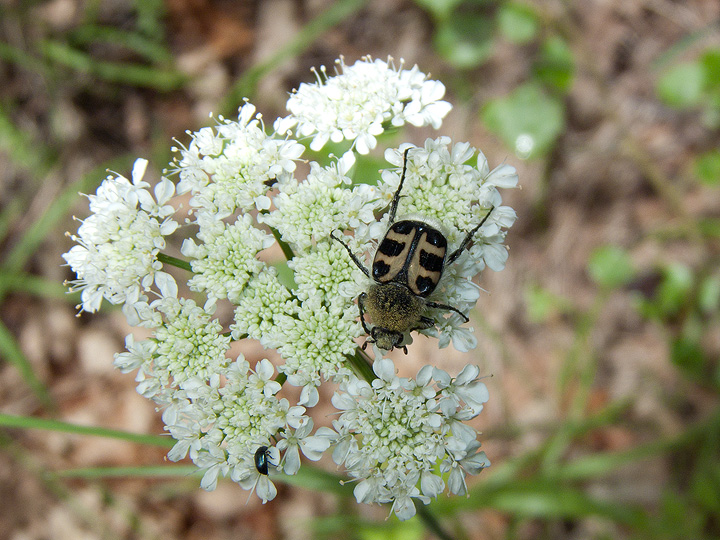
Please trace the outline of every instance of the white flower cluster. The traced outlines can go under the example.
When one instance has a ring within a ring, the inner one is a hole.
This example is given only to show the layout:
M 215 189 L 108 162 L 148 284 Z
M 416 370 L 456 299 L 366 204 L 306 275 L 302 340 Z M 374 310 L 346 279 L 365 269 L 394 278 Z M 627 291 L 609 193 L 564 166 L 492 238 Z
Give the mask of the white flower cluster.
M 165 177 L 156 185 L 153 198 L 142 179 L 147 162 L 138 159 L 130 181 L 121 176 L 109 176 L 90 200 L 91 214 L 72 237 L 77 244 L 64 257 L 79 278 L 71 286 L 82 291 L 82 310 L 97 311 L 103 298 L 122 307 L 130 323 L 150 329 L 153 337 L 138 342 L 131 334 L 114 364 L 124 372 L 137 371 L 138 391 L 162 407 L 166 428 L 177 442 L 168 456 L 174 461 L 188 456 L 204 472 L 202 488 L 213 489 L 219 477 L 226 475 L 267 502 L 277 494 L 271 477 L 298 472 L 301 454 L 314 461 L 332 446 L 333 457 L 358 482 L 355 491 L 358 502 L 392 503 L 392 511 L 403 520 L 414 514 L 413 498 L 426 503 L 446 489 L 458 495 L 466 492 L 465 477 L 489 465 L 473 429 L 463 423 L 478 415 L 488 395 L 476 366 L 468 366 L 455 379 L 438 368 L 423 367 L 416 380 L 396 377 L 394 364 L 374 345 L 374 365 L 356 342 L 364 334 L 356 299 L 372 283 L 348 253 L 349 249 L 364 267 L 388 229 L 390 204 L 406 169 L 397 216 L 419 216 L 443 232 L 453 250 L 485 219 L 470 245 L 444 273 L 428 301 L 468 314 L 481 294 L 473 280 L 486 266 L 499 271 L 506 262 L 505 233 L 515 220 L 514 210 L 503 205 L 498 189 L 517 186 L 516 170 L 505 164 L 491 171 L 484 156 L 466 143 L 453 143 L 447 136 L 427 140 L 422 148 L 404 144 L 384 152 L 389 165 L 375 186 L 352 183 L 355 158 L 375 147 L 381 131 L 407 123 L 438 127 L 451 106 L 442 100 L 445 88 L 416 69 L 396 69 L 386 62 L 364 59 L 330 77 L 325 73 L 317 85 L 304 85 L 288 99 L 289 116 L 276 121 L 270 134 L 250 103 L 241 106 L 238 122 L 219 117 L 216 125 L 191 134 L 188 146 L 179 146 L 170 172 L 178 177 L 177 194 L 189 193 L 190 216 L 180 231 L 170 201 L 176 187 Z M 475 347 L 477 341 L 459 313 L 428 308 L 425 314 L 435 325 L 419 331 L 463 352 Z M 307 409 L 319 403 L 318 386 L 332 380 L 342 388 L 332 401 L 341 412 L 332 429 L 323 427 L 314 432 Z M 313 137 L 310 147 L 318 151 L 329 139 L 349 148 L 343 158 L 310 163 L 306 177 L 298 178 L 297 167 L 306 137 Z M 275 349 L 282 359 L 276 369 L 266 358 L 253 366 L 241 355 L 230 355 L 232 343 L 245 339 L 257 340 L 265 349 Z M 165 253 L 166 238 L 179 231 L 182 260 Z M 281 396 L 283 383 L 302 388 L 296 404 Z M 216 313 L 232 313 L 232 321 L 215 314 L 220 303 L 233 305 Z M 175 265 L 174 279 L 162 268 Z M 346 247 L 332 237 L 344 233 Z M 287 261 L 276 261 L 281 250 Z
M 368 57 L 346 67 L 342 58 L 338 60 L 339 73 L 329 78 L 323 66 L 316 85 L 303 83 L 288 101 L 287 108 L 293 114 L 277 121 L 276 127 L 281 131 L 296 127 L 299 137 L 314 136 L 309 148 L 318 152 L 329 140 L 336 143 L 346 140 L 352 141 L 357 153 L 366 154 L 377 146 L 377 137 L 388 127 L 398 127 L 408 123 L 417 126 L 431 125 L 436 129 L 440 127 L 442 120 L 451 109 L 451 104 L 442 100 L 446 89 L 441 82 L 428 79 L 416 66 L 409 70 L 397 69 L 390 63 L 377 59 L 373 61 Z
M 449 491 L 459 495 L 467 494 L 465 473 L 475 474 L 490 464 L 484 452 L 480 452 L 476 431 L 463 423 L 477 416 L 488 399 L 487 387 L 478 379 L 478 366 L 467 366 L 455 380 L 438 368 L 426 366 L 419 371 L 416 380 L 398 377 L 393 362 L 388 359 L 376 359 L 373 368 L 377 378 L 370 383 L 352 376 L 340 386 L 331 403 L 343 413 L 333 424 L 334 430 L 319 430 L 319 435 L 329 439 L 333 448 L 333 459 L 339 465 L 344 465 L 351 477 L 360 480 L 353 491 L 358 502 L 392 502 L 392 510 L 401 519 L 406 519 L 416 514 L 412 498 L 416 498 L 426 503 L 444 491 L 446 474 Z
M 174 207 L 164 204 L 175 195 L 175 185 L 166 178 L 155 186 L 155 200 L 147 188 L 151 186 L 142 180 L 148 161 L 141 159 L 136 161 L 132 174 L 132 183 L 123 176 L 107 176 L 95 194 L 89 196 L 91 216 L 82 221 L 77 235 L 69 235 L 76 244 L 63 257 L 76 273 L 78 279 L 71 283 L 71 291 L 81 290 L 82 310 L 92 312 L 99 310 L 103 297 L 113 304 L 132 304 L 141 299 L 154 283 L 159 287 L 166 287 L 173 277 L 162 271 L 163 266 L 156 256 L 165 246 L 165 237 L 176 231 L 178 224 L 170 218 L 175 212 Z

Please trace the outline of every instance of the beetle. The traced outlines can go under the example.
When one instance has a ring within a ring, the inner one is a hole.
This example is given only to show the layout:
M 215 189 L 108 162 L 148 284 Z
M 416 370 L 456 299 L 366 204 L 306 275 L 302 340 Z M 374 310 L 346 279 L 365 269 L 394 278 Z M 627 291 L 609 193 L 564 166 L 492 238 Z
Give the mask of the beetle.
M 389 226 L 375 253 L 370 272 L 346 243 L 333 232 L 331 237 L 343 245 L 354 263 L 366 276 L 374 281 L 367 291 L 359 294 L 358 303 L 361 324 L 368 337 L 362 348 L 366 348 L 368 343 L 376 343 L 379 348 L 390 351 L 400 347 L 407 355 L 407 346 L 401 344 L 406 333 L 435 327 L 435 320 L 425 315 L 427 308 L 457 312 L 467 323 L 469 318 L 455 307 L 427 300 L 436 288 L 446 267 L 454 262 L 470 244 L 474 236 L 487 220 L 494 209 L 492 205 L 477 226 L 467 233 L 459 247 L 448 255 L 448 242 L 444 234 L 433 225 L 420 219 L 406 219 L 394 222 L 407 170 L 408 147 L 404 152 L 402 173 L 398 187 L 393 196 L 389 216 Z M 366 312 L 374 324 L 369 328 L 364 317 Z
M 268 446 L 260 446 L 256 451 L 254 455 L 254 460 L 255 466 L 258 472 L 263 475 L 267 476 L 269 473 L 269 465 L 274 465 L 270 460 L 271 456 L 270 455 Z

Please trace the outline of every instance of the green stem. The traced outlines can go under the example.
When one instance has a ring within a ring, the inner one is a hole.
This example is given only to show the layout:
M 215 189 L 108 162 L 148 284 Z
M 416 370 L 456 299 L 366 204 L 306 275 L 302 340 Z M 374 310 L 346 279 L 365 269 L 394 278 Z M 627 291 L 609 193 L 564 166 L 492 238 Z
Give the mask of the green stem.
M 431 512 L 429 508 L 416 499 L 413 499 L 417 512 L 418 517 L 422 520 L 428 530 L 429 530 L 442 540 L 454 540 L 452 536 L 444 530 L 442 528 L 438 520 Z
M 163 253 L 158 253 L 157 258 L 160 262 L 185 270 L 192 272 L 192 268 L 189 262 L 183 260 Z
M 357 374 L 370 383 L 377 377 L 372 368 L 370 358 L 361 349 L 357 349 L 354 355 L 346 355 L 346 357 Z
M 286 242 L 282 240 L 280 233 L 273 227 L 269 227 L 271 232 L 281 249 L 287 261 L 294 259 L 294 254 L 291 248 Z

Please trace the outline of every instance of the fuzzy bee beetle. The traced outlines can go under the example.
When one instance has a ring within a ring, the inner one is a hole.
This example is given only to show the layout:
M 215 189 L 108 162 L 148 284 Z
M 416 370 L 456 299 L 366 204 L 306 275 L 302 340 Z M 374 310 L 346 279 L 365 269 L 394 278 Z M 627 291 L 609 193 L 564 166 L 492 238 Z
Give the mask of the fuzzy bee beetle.
M 379 348 L 386 350 L 402 348 L 407 355 L 407 346 L 401 345 L 407 332 L 422 330 L 435 326 L 435 320 L 425 315 L 428 308 L 438 309 L 456 312 L 468 323 L 468 317 L 453 306 L 434 302 L 427 299 L 436 288 L 446 267 L 454 262 L 470 244 L 474 235 L 487 220 L 495 207 L 491 207 L 480 223 L 467 233 L 459 247 L 447 256 L 448 242 L 443 233 L 427 222 L 417 219 L 394 221 L 406 174 L 409 149 L 404 152 L 402 175 L 391 203 L 389 219 L 389 227 L 374 256 L 371 272 L 367 269 L 344 241 L 332 232 L 331 237 L 342 244 L 355 264 L 375 283 L 358 297 L 360 320 L 364 330 L 369 336 L 362 348 L 366 348 L 368 343 L 376 343 Z M 369 328 L 364 317 L 366 312 L 374 324 Z

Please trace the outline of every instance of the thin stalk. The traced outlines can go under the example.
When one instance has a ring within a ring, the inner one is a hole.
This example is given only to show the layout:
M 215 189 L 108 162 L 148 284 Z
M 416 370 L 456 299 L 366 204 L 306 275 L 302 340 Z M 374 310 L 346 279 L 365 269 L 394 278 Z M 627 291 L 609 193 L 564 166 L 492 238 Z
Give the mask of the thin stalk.
M 11 415 L 0 413 L 0 426 L 13 428 L 34 429 L 42 429 L 60 432 L 64 432 L 82 435 L 89 435 L 98 436 L 123 440 L 130 442 L 162 447 L 171 447 L 175 444 L 175 440 L 168 436 L 164 436 L 133 433 L 117 430 L 94 426 L 86 426 L 69 423 L 51 419 Z
M 454 540 L 453 536 L 446 532 L 441 526 L 437 518 L 432 513 L 429 508 L 416 499 L 413 499 L 419 519 L 423 522 L 427 529 L 429 530 L 442 540 Z
M 346 357 L 357 374 L 370 383 L 377 377 L 372 369 L 369 357 L 360 349 L 357 349 L 354 355 L 346 355 Z
M 189 262 L 183 260 L 163 253 L 158 253 L 157 258 L 160 262 L 185 270 L 192 272 L 192 268 Z

